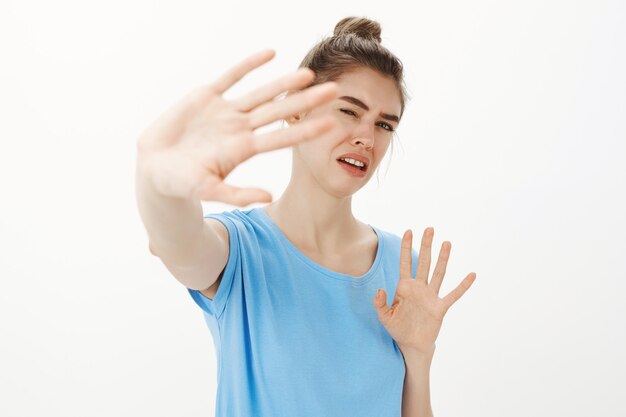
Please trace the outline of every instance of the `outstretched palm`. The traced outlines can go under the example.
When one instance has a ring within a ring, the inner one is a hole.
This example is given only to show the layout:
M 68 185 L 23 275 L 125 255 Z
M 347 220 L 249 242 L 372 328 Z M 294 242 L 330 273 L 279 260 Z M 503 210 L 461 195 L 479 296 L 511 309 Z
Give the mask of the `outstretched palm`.
M 392 305 L 388 308 L 386 294 L 384 290 L 373 300 L 379 319 L 401 350 L 409 349 L 426 354 L 433 354 L 435 346 L 435 342 L 440 330 L 443 319 L 449 308 L 469 289 L 477 275 L 473 272 L 469 273 L 457 287 L 442 299 L 438 295 L 445 272 L 451 248 L 450 242 L 444 242 L 431 280 L 428 282 L 431 257 L 431 249 L 434 232 L 434 228 L 430 227 L 424 231 L 419 252 L 417 270 L 415 279 L 411 278 L 412 266 L 412 230 L 408 230 L 403 234 L 400 258 L 400 275 Z
M 159 193 L 166 196 L 187 199 L 215 201 L 241 206 L 260 201 L 266 202 L 272 199 L 270 192 L 257 188 L 242 188 L 231 185 L 224 181 L 235 167 L 257 154 L 291 146 L 304 141 L 324 137 L 328 140 L 339 140 L 346 137 L 347 132 L 333 115 L 327 114 L 306 120 L 283 129 L 262 133 L 256 131 L 260 128 L 299 112 L 312 110 L 334 99 L 338 93 L 337 82 L 327 82 L 307 87 L 315 81 L 316 73 L 308 68 L 301 68 L 296 71 L 232 100 L 223 99 L 223 94 L 247 74 L 272 59 L 274 55 L 274 50 L 264 50 L 250 56 L 233 66 L 216 80 L 193 90 L 177 103 L 166 111 L 142 132 L 137 142 L 138 169 L 142 170 Z M 291 93 L 282 99 L 276 98 L 286 91 Z

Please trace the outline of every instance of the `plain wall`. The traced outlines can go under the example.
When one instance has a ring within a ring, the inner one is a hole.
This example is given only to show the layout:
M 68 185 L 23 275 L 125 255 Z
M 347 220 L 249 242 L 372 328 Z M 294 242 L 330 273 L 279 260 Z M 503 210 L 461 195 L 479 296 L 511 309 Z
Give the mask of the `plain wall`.
M 414 229 L 414 246 L 425 227 L 435 227 L 433 257 L 444 240 L 452 241 L 452 251 L 441 295 L 449 293 L 469 271 L 478 273 L 473 287 L 447 312 L 430 373 L 433 413 L 438 416 L 626 416 L 622 394 L 625 376 L 626 208 L 626 53 L 626 5 L 620 1 L 505 1 L 380 2 L 351 0 L 340 2 L 85 2 L 3 1 L 0 7 L 0 193 L 0 416 L 213 416 L 217 372 L 213 343 L 200 311 L 184 289 L 150 251 L 134 198 L 135 139 L 148 124 L 191 89 L 212 80 L 247 55 L 269 46 L 278 55 L 227 92 L 230 99 L 294 70 L 307 51 L 347 15 L 363 15 L 381 22 L 383 43 L 403 60 L 411 98 L 400 126 L 393 156 L 387 155 L 379 174 L 354 196 L 354 212 L 359 219 L 401 235 L 406 228 Z M 291 161 L 289 149 L 256 156 L 237 168 L 226 180 L 233 184 L 266 188 L 277 198 L 288 182 Z M 204 202 L 205 213 L 229 210 L 236 207 Z

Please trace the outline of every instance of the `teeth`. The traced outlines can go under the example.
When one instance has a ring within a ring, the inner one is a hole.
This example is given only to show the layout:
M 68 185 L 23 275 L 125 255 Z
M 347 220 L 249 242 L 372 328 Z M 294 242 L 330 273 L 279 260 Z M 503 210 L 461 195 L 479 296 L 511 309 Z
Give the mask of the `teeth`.
M 360 167 L 364 167 L 365 165 L 365 164 L 359 161 L 349 158 L 340 158 L 340 160 L 345 161 L 353 165 Z

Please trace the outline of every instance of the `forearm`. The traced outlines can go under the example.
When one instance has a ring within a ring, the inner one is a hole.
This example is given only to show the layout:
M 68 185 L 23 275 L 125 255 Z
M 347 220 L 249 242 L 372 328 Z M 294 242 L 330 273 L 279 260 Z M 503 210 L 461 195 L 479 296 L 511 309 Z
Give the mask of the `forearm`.
M 430 396 L 430 369 L 432 361 L 432 355 L 424 355 L 408 350 L 403 350 L 402 353 L 404 357 L 406 369 L 402 399 L 402 417 L 433 417 Z
M 170 197 L 160 194 L 153 186 L 138 154 L 136 164 L 136 198 L 140 216 L 145 227 L 149 238 L 150 250 L 154 255 L 164 258 L 173 263 L 183 262 L 188 257 L 193 255 L 192 253 L 203 229 L 203 212 L 201 202 Z

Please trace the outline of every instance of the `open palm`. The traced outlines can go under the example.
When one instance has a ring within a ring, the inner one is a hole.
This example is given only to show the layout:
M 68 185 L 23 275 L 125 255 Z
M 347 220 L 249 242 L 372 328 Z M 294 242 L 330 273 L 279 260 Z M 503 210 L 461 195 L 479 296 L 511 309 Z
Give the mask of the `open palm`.
M 469 289 L 477 275 L 473 272 L 469 273 L 457 287 L 442 299 L 438 295 L 444 276 L 451 248 L 451 243 L 447 241 L 443 242 L 437 263 L 431 279 L 428 283 L 431 257 L 431 249 L 434 232 L 434 228 L 430 227 L 425 229 L 422 239 L 418 259 L 417 271 L 415 279 L 411 278 L 412 264 L 412 230 L 406 230 L 403 236 L 400 257 L 400 275 L 395 294 L 391 307 L 387 305 L 385 292 L 382 288 L 373 301 L 378 314 L 379 319 L 401 350 L 409 349 L 426 354 L 434 353 L 435 343 L 444 317 L 449 308 Z
M 156 190 L 163 195 L 178 198 L 221 202 L 241 206 L 260 201 L 271 201 L 271 194 L 267 191 L 256 187 L 246 188 L 237 187 L 223 181 L 241 163 L 258 154 L 292 146 L 300 142 L 322 137 L 342 139 L 347 132 L 333 115 L 323 115 L 283 129 L 262 133 L 257 130 L 302 111 L 308 111 L 329 102 L 338 95 L 336 82 L 328 82 L 308 87 L 315 79 L 315 72 L 307 68 L 301 68 L 232 100 L 226 100 L 222 95 L 250 72 L 272 59 L 274 55 L 274 50 L 264 50 L 250 56 L 233 66 L 213 82 L 196 88 L 162 114 L 142 132 L 137 142 L 137 167 L 147 174 Z M 286 92 L 293 92 L 284 98 L 278 98 Z

